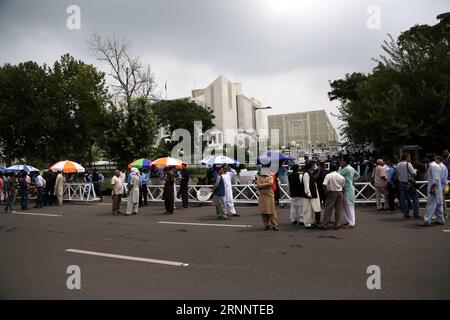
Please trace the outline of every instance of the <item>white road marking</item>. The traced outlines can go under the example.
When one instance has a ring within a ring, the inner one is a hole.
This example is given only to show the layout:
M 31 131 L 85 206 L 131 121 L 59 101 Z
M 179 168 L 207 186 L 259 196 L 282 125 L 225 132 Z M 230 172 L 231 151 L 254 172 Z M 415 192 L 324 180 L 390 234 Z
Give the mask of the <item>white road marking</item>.
M 73 249 L 67 249 L 64 251 L 69 252 L 82 254 L 91 255 L 111 258 L 128 260 L 135 261 L 151 263 L 167 265 L 176 266 L 181 266 L 185 267 L 189 265 L 188 263 L 163 260 L 156 259 L 152 259 L 137 257 L 121 255 L 105 253 L 90 251 L 81 250 Z
M 59 217 L 63 215 L 47 214 L 36 213 L 26 212 L 14 212 L 13 214 L 25 215 L 29 215 L 44 216 Z
M 210 226 L 227 227 L 246 228 L 250 228 L 253 226 L 249 225 L 242 225 L 224 224 L 217 224 L 199 223 L 193 223 L 175 222 L 160 221 L 157 223 L 164 224 L 185 225 L 202 226 Z
M 443 232 L 450 232 L 450 230 L 443 230 Z

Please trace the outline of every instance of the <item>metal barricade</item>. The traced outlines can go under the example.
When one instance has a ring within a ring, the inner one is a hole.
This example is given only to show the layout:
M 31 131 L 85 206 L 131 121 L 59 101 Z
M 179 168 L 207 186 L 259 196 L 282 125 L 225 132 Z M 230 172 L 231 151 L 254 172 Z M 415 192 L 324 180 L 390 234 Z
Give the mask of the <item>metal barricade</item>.
M 259 199 L 257 188 L 255 184 L 238 184 L 232 186 L 233 190 L 233 198 L 235 203 L 250 203 L 257 204 Z M 376 199 L 375 188 L 371 182 L 354 182 L 355 192 L 355 204 L 376 204 Z M 205 200 L 199 200 L 197 195 L 200 189 L 209 189 L 212 191 L 212 185 L 188 185 L 188 192 L 189 202 L 198 203 L 212 203 L 212 196 Z M 148 196 L 147 200 L 153 202 L 161 202 L 164 185 L 147 185 L 148 192 Z M 421 203 L 427 203 L 427 181 L 417 181 L 417 192 Z M 280 203 L 290 203 L 289 188 L 288 184 L 282 184 L 280 187 Z M 181 197 L 179 195 L 179 190 L 180 186 L 176 185 L 175 201 L 181 201 Z M 124 191 L 126 194 L 126 184 L 124 184 Z M 126 202 L 127 198 L 124 197 L 121 199 Z M 449 203 L 450 199 L 445 201 Z
M 88 202 L 97 201 L 101 199 L 97 196 L 94 189 L 94 185 L 91 183 L 65 183 L 63 191 L 63 201 L 79 201 Z

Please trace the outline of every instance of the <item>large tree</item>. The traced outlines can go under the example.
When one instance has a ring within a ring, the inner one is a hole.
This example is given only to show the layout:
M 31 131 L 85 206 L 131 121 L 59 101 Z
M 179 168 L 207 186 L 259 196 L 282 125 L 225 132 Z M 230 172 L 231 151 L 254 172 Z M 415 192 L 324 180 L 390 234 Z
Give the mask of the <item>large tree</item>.
M 209 129 L 214 126 L 213 122 L 214 116 L 212 112 L 207 110 L 196 103 L 187 99 L 178 99 L 176 100 L 162 100 L 152 105 L 152 107 L 157 118 L 157 125 L 160 127 L 164 127 L 171 132 L 177 129 L 187 129 L 193 136 L 194 130 L 194 121 L 201 121 L 204 131 Z
M 46 142 L 45 126 L 42 115 L 49 100 L 48 95 L 47 68 L 39 66 L 37 63 L 31 61 L 15 65 L 5 64 L 0 70 L 0 150 L 8 166 L 15 158 L 20 159 L 29 156 L 38 151 L 42 151 Z
M 98 144 L 104 133 L 104 124 L 106 120 L 105 108 L 110 98 L 105 83 L 104 73 L 98 71 L 95 67 L 76 60 L 66 53 L 59 61 L 55 62 L 49 76 L 53 91 L 53 100 L 48 109 L 52 122 L 48 129 L 50 148 L 52 152 L 50 159 L 56 160 L 66 157 L 85 163 L 92 163 L 92 150 L 95 144 Z
M 367 75 L 359 73 L 347 74 L 345 78 L 331 82 L 330 100 L 340 101 L 340 118 L 345 124 L 340 128 L 350 143 L 357 145 L 372 144 L 379 149 L 388 151 L 405 144 L 419 144 L 428 151 L 438 151 L 449 143 L 450 129 L 450 73 L 450 30 L 447 26 L 450 22 L 450 12 L 438 15 L 439 23 L 433 26 L 417 25 L 404 32 L 395 41 L 391 36 L 389 41 L 385 41 L 382 47 L 386 54 L 375 60 L 377 64 L 373 71 Z
M 0 130 L 0 149 L 5 158 L 8 165 L 15 159 L 22 159 L 42 166 L 63 158 L 69 158 L 83 162 L 91 161 L 90 153 L 93 147 L 99 140 L 104 130 L 104 108 L 109 98 L 105 85 L 104 74 L 98 71 L 95 67 L 76 60 L 71 56 L 66 54 L 50 68 L 46 66 L 40 66 L 34 62 L 27 62 L 14 66 L 7 64 L 0 68 Z
M 191 149 L 193 153 L 195 143 L 194 128 L 194 122 L 198 121 L 202 123 L 202 128 L 203 132 L 210 129 L 214 126 L 213 120 L 214 116 L 212 112 L 207 110 L 196 103 L 187 99 L 178 99 L 176 100 L 163 100 L 153 104 L 152 106 L 157 120 L 157 126 L 164 128 L 171 132 L 177 129 L 185 129 L 190 133 L 191 139 Z M 167 153 L 172 150 L 172 147 L 180 141 L 175 141 L 172 143 L 161 144 Z M 206 142 L 202 142 L 203 148 L 206 144 Z
M 102 143 L 103 148 L 107 157 L 119 163 L 121 167 L 124 167 L 130 162 L 135 159 L 149 157 L 153 150 L 154 145 L 157 132 L 155 117 L 153 113 L 150 101 L 146 97 L 142 97 L 133 100 L 129 111 L 122 105 L 117 106 L 112 103 L 107 113 L 108 120 L 105 124 L 105 134 Z

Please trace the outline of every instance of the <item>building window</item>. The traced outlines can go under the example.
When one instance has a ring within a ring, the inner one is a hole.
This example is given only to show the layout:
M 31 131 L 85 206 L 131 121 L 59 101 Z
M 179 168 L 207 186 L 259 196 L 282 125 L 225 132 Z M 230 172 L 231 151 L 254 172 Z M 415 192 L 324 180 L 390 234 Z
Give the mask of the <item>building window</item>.
M 302 129 L 302 124 L 298 123 L 293 123 L 291 129 L 292 132 L 292 136 L 299 136 L 301 135 L 303 130 Z
M 210 89 L 210 107 L 213 111 L 215 109 L 214 104 L 214 86 L 211 86 Z
M 228 82 L 228 99 L 229 109 L 232 110 L 233 108 L 232 87 L 232 83 L 230 82 Z

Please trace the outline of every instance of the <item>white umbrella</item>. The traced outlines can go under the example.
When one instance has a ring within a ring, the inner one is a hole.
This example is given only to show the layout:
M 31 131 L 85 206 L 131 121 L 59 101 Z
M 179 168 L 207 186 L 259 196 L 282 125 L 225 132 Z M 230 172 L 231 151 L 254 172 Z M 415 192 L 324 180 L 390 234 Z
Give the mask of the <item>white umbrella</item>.
M 221 165 L 225 164 L 232 165 L 239 165 L 239 162 L 229 157 L 225 156 L 216 155 L 213 155 L 209 156 L 200 161 L 200 163 L 209 166 L 207 167 L 211 167 L 214 165 Z

